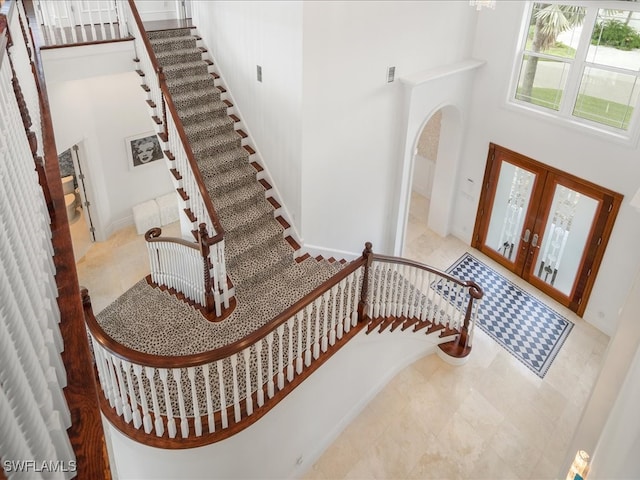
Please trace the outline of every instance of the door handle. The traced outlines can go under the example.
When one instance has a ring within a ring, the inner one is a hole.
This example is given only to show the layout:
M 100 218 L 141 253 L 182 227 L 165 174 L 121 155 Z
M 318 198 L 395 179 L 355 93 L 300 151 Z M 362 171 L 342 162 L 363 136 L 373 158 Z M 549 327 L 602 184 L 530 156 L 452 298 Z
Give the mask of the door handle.
M 522 239 L 526 244 L 527 242 L 528 244 L 531 233 L 532 232 L 528 229 L 527 229 L 524 234 L 523 238 Z
M 539 238 L 538 234 L 534 234 L 531 242 L 531 246 L 539 248 L 538 243 L 538 238 Z

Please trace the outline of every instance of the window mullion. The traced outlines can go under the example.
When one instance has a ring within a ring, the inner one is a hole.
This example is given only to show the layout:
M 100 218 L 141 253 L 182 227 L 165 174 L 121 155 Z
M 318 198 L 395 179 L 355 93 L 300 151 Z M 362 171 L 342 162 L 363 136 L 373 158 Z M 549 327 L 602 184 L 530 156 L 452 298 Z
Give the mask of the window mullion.
M 582 78 L 591 36 L 597 18 L 598 8 L 589 6 L 586 10 L 579 42 L 574 61 L 569 70 L 566 84 L 559 111 L 560 115 L 564 117 L 571 117 L 579 90 Z

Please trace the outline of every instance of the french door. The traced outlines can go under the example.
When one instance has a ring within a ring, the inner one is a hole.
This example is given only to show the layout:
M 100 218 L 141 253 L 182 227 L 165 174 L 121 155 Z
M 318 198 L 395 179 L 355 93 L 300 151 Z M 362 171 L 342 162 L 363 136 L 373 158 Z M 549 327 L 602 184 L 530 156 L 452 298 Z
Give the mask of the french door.
M 583 314 L 622 199 L 621 195 L 494 144 L 490 144 L 488 159 L 472 242 L 473 246 L 580 315 Z

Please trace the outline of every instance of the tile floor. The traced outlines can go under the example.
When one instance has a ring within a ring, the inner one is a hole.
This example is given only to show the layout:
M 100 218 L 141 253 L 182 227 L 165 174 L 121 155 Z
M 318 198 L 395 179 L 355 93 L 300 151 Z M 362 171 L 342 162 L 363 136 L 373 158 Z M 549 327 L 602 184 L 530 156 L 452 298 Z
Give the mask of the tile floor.
M 432 355 L 419 360 L 398 374 L 344 431 L 305 475 L 305 479 L 377 478 L 394 479 L 430 478 L 441 479 L 550 479 L 559 477 L 566 451 L 597 373 L 609 338 L 566 309 L 541 294 L 520 279 L 503 270 L 475 249 L 473 254 L 531 293 L 537 296 L 576 324 L 544 379 L 539 378 L 478 329 L 470 361 L 462 367 L 452 367 Z M 88 288 L 96 314 L 148 272 L 148 260 L 143 238 L 131 226 L 114 233 L 108 241 L 93 244 L 77 262 L 80 283 Z M 412 201 L 404 255 L 444 270 L 470 248 L 453 237 L 442 238 L 425 227 L 429 202 L 416 195 Z M 163 227 L 163 235 L 179 237 L 179 224 Z

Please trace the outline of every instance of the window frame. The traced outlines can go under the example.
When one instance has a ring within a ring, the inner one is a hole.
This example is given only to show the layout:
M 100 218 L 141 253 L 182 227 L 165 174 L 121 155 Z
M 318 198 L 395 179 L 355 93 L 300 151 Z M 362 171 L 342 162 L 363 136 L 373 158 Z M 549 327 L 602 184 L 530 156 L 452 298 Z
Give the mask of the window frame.
M 625 130 L 573 115 L 585 69 L 591 68 L 626 74 L 630 73 L 636 76 L 640 85 L 640 68 L 636 71 L 587 61 L 590 40 L 600 9 L 613 9 L 640 12 L 640 4 L 633 1 L 596 1 L 529 0 L 524 5 L 521 25 L 515 51 L 512 73 L 506 99 L 506 106 L 521 112 L 523 111 L 561 125 L 588 132 L 619 143 L 636 146 L 640 136 L 640 94 L 634 107 L 627 131 Z M 585 15 L 578 45 L 574 58 L 559 57 L 541 52 L 529 52 L 526 47 L 533 7 L 537 3 L 571 5 L 585 8 Z M 516 94 L 524 56 L 533 54 L 540 58 L 546 58 L 568 64 L 568 72 L 558 111 L 516 98 Z

